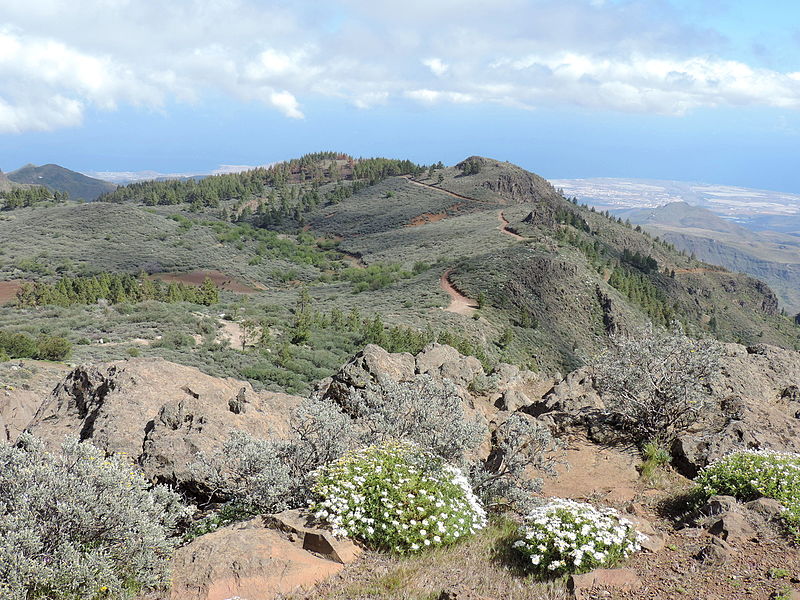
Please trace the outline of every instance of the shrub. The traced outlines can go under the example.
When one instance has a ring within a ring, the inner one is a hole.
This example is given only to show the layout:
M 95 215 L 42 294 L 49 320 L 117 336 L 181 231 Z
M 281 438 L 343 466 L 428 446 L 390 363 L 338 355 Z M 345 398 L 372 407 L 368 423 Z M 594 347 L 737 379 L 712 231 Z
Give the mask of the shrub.
M 36 343 L 36 358 L 41 360 L 58 361 L 62 361 L 68 358 L 72 351 L 72 347 L 69 341 L 63 337 L 55 336 L 41 336 Z
M 734 496 L 741 501 L 748 501 L 763 497 L 775 499 L 785 507 L 783 517 L 795 535 L 800 535 L 800 454 L 776 452 L 765 450 L 742 450 L 730 454 L 718 461 L 704 468 L 695 479 L 701 496 L 706 497 L 717 494 Z
M 329 523 L 337 534 L 359 539 L 375 547 L 402 553 L 413 553 L 432 547 L 448 545 L 475 533 L 486 525 L 486 515 L 479 501 L 472 491 L 466 478 L 460 470 L 446 463 L 439 457 L 411 443 L 390 441 L 376 446 L 369 446 L 345 456 L 319 470 L 313 490 L 317 497 L 311 508 L 316 517 Z
M 470 473 L 475 491 L 487 504 L 505 504 L 526 512 L 534 500 L 533 494 L 541 491 L 542 478 L 534 477 L 533 473 L 555 474 L 556 453 L 561 447 L 561 443 L 551 435 L 549 428 L 529 416 L 514 413 L 496 428 L 492 435 L 493 451 L 485 461 L 477 461 L 472 464 Z
M 190 335 L 186 333 L 177 331 L 172 331 L 163 335 L 162 338 L 157 340 L 152 343 L 152 347 L 160 347 L 172 349 L 190 348 L 196 345 L 194 338 Z
M 352 447 L 354 440 L 353 423 L 336 405 L 328 401 L 305 400 L 293 413 L 291 423 L 292 436 L 288 440 L 255 438 L 243 431 L 232 431 L 229 438 L 217 452 L 209 456 L 200 454 L 192 467 L 197 476 L 210 482 L 212 495 L 235 504 L 243 510 L 253 512 L 273 512 L 306 505 L 312 483 L 311 473 L 317 468 L 339 457 Z
M 609 409 L 619 417 L 622 426 L 640 445 L 655 440 L 665 445 L 696 422 L 711 399 L 710 380 L 717 370 L 720 352 L 719 345 L 711 340 L 691 340 L 684 335 L 676 323 L 671 331 L 649 327 L 643 330 L 635 337 L 614 336 L 610 347 L 593 365 L 596 386 Z
M 36 342 L 33 338 L 21 333 L 11 333 L 0 330 L 0 349 L 4 350 L 11 358 L 33 358 L 37 351 Z
M 549 503 L 534 510 L 529 514 L 519 533 L 520 537 L 513 546 L 528 557 L 535 572 L 542 576 L 558 576 L 571 573 L 583 573 L 599 567 L 611 566 L 639 549 L 642 535 L 637 533 L 630 522 L 622 518 L 612 509 L 599 509 L 589 504 L 561 499 L 552 499 Z
M 43 599 L 124 598 L 143 589 L 158 588 L 168 583 L 168 561 L 175 545 L 173 533 L 177 521 L 190 513 L 176 495 L 160 485 L 152 489 L 144 477 L 125 462 L 115 457 L 108 458 L 94 446 L 74 440 L 65 441 L 59 453 L 47 452 L 40 441 L 24 433 L 16 446 L 0 445 L 0 597 L 21 600 Z
M 355 419 L 358 427 L 365 430 L 365 443 L 377 443 L 391 439 L 408 439 L 450 461 L 460 461 L 465 453 L 477 447 L 482 441 L 487 430 L 486 422 L 477 417 L 469 418 L 465 414 L 463 401 L 454 385 L 448 381 L 439 384 L 428 375 L 420 375 L 413 380 L 398 383 L 390 380 L 368 385 L 365 389 L 353 389 L 344 403 L 344 411 Z

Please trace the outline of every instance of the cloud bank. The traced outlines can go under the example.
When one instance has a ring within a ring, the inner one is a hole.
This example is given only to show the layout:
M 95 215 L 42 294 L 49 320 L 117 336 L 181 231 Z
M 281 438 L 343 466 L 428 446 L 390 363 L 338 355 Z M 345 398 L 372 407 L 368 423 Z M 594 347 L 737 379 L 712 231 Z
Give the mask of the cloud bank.
M 197 103 L 212 95 L 261 104 L 291 119 L 304 119 L 303 104 L 317 99 L 346 102 L 362 110 L 388 103 L 408 103 L 424 107 L 454 104 L 497 104 L 528 109 L 565 105 L 597 110 L 679 115 L 700 107 L 757 106 L 800 109 L 800 72 L 784 72 L 752 65 L 725 57 L 725 40 L 714 32 L 695 28 L 664 0 L 616 3 L 591 1 L 473 0 L 406 0 L 401 8 L 392 3 L 340 0 L 328 3 L 243 0 L 187 0 L 165 3 L 136 0 L 82 0 L 79 4 L 62 0 L 0 0 L 0 134 L 50 130 L 79 125 L 89 110 L 113 110 L 124 104 L 158 111 L 173 103 Z

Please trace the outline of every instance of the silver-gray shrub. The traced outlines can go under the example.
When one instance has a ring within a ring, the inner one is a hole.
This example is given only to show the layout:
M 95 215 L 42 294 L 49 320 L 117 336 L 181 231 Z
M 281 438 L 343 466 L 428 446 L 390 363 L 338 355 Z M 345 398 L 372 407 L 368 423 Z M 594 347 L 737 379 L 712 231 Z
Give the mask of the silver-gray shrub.
M 410 381 L 396 382 L 389 380 L 370 385 L 363 389 L 353 389 L 345 402 L 344 411 L 353 417 L 365 443 L 378 443 L 389 439 L 410 440 L 450 461 L 460 461 L 465 454 L 475 449 L 485 438 L 488 432 L 485 420 L 477 416 L 468 417 L 464 409 L 464 402 L 454 384 L 447 380 L 440 383 L 428 375 L 419 375 Z
M 470 472 L 473 488 L 487 506 L 504 505 L 511 507 L 522 513 L 528 512 L 535 502 L 535 494 L 541 491 L 543 481 L 539 474 L 554 475 L 561 443 L 552 437 L 549 427 L 524 414 L 513 413 L 492 432 L 492 450 L 487 460 L 474 462 Z
M 474 490 L 487 505 L 507 505 L 523 511 L 530 505 L 532 494 L 540 490 L 542 481 L 537 475 L 553 473 L 553 462 L 560 445 L 552 436 L 547 426 L 526 415 L 512 414 L 491 433 L 492 450 L 486 461 L 476 457 L 476 448 L 489 437 L 488 422 L 477 415 L 470 417 L 464 409 L 465 403 L 452 383 L 446 380 L 440 383 L 425 374 L 410 381 L 397 383 L 390 380 L 351 391 L 345 411 L 353 415 L 365 442 L 372 443 L 390 439 L 409 439 L 469 472 Z
M 304 400 L 293 413 L 291 420 L 291 436 L 287 439 L 274 438 L 260 439 L 241 431 L 233 431 L 220 449 L 209 455 L 199 454 L 192 468 L 194 475 L 210 484 L 211 496 L 237 503 L 253 511 L 275 512 L 303 505 L 307 502 L 311 471 L 337 458 L 354 446 L 355 434 L 351 419 L 333 402 L 326 400 Z
M 668 444 L 676 435 L 695 424 L 712 400 L 710 382 L 718 369 L 721 350 L 719 343 L 708 339 L 696 340 L 688 338 L 677 323 L 669 330 L 649 326 L 629 336 L 612 336 L 610 348 L 593 363 L 595 384 L 608 410 L 618 418 L 622 427 L 639 443 L 654 441 Z
M 181 503 L 179 496 L 162 486 L 152 487 L 139 471 L 125 460 L 107 456 L 91 444 L 73 439 L 65 441 L 59 452 L 47 452 L 40 441 L 28 434 L 23 434 L 15 446 L 0 444 L 0 597 L 8 600 L 110 598 L 126 598 L 142 590 L 160 588 L 168 583 L 168 562 L 176 543 L 174 532 L 179 520 L 192 512 Z
M 233 432 L 221 449 L 208 456 L 200 455 L 193 467 L 199 478 L 209 481 L 217 498 L 243 504 L 255 511 L 272 512 L 304 505 L 308 502 L 313 471 L 356 447 L 392 440 L 410 440 L 469 472 L 477 493 L 487 502 L 517 505 L 526 501 L 542 482 L 535 475 L 550 468 L 550 456 L 557 445 L 547 427 L 526 416 L 513 415 L 492 433 L 494 450 L 487 461 L 477 458 L 477 448 L 490 437 L 488 424 L 482 417 L 469 415 L 457 388 L 449 381 L 439 382 L 427 375 L 420 375 L 412 380 L 398 383 L 388 380 L 351 391 L 342 408 L 328 399 L 306 399 L 294 413 L 291 422 L 291 434 L 288 439 L 257 439 L 243 432 Z

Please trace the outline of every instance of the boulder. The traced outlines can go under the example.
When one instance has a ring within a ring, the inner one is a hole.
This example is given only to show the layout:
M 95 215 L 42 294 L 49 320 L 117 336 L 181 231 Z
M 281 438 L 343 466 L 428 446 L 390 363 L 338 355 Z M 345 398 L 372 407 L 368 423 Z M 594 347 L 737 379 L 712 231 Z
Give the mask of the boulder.
M 412 379 L 415 373 L 415 358 L 409 353 L 390 353 L 379 346 L 370 344 L 357 354 L 334 375 L 324 388 L 321 388 L 322 396 L 340 404 L 346 401 L 351 389 L 364 389 L 370 384 L 379 383 L 387 379 L 397 382 Z
M 591 590 L 595 588 L 608 588 L 629 591 L 639 589 L 643 583 L 632 569 L 626 568 L 617 568 L 615 569 L 597 569 L 588 573 L 570 576 L 568 583 L 569 590 L 573 593 L 575 600 L 588 600 L 592 598 Z
M 416 357 L 416 373 L 421 374 L 427 374 L 439 381 L 446 379 L 463 388 L 467 388 L 477 376 L 484 373 L 483 368 L 479 360 L 474 357 L 466 357 L 450 346 L 433 343 L 425 347 Z
M 171 600 L 225 600 L 236 597 L 252 600 L 271 600 L 302 587 L 309 587 L 337 573 L 343 568 L 343 564 L 312 554 L 288 539 L 282 532 L 264 527 L 260 517 L 249 521 L 229 526 L 198 538 L 175 552 L 172 563 L 172 575 Z
M 530 405 L 532 401 L 523 392 L 515 390 L 508 390 L 502 394 L 502 396 L 494 402 L 495 407 L 503 411 L 514 412 Z
M 717 565 L 729 562 L 736 553 L 736 551 L 728 542 L 721 538 L 717 537 L 712 537 L 710 543 L 702 548 L 695 556 L 698 560 Z
M 782 515 L 784 508 L 778 501 L 770 498 L 764 497 L 748 502 L 743 506 L 749 510 L 758 514 L 767 520 L 778 520 Z
M 729 511 L 722 514 L 712 520 L 708 527 L 709 533 L 718 537 L 731 544 L 736 544 L 749 541 L 757 536 L 756 532 L 743 515 L 739 512 Z
M 348 564 L 354 561 L 361 553 L 361 549 L 348 539 L 336 538 L 330 530 L 318 528 L 314 524 L 303 510 L 295 509 L 264 517 L 265 524 L 269 527 L 287 534 L 287 539 L 303 549 L 322 556 L 337 563 Z
M 55 388 L 36 413 L 29 429 L 49 445 L 59 444 L 67 434 L 90 441 L 106 452 L 125 454 L 142 466 L 147 476 L 155 480 L 184 485 L 192 479 L 188 466 L 198 451 L 210 451 L 224 443 L 232 429 L 245 431 L 255 436 L 286 435 L 291 411 L 302 399 L 282 394 L 256 393 L 248 383 L 209 376 L 194 368 L 176 364 L 161 359 L 142 358 L 103 364 L 92 367 L 77 367 Z

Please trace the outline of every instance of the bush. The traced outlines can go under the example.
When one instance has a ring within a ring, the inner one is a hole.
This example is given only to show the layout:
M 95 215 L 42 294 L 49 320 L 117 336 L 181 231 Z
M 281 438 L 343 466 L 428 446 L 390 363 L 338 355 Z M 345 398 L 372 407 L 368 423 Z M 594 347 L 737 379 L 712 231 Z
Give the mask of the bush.
M 800 536 L 800 454 L 776 452 L 765 450 L 742 450 L 728 455 L 722 459 L 704 468 L 695 479 L 700 495 L 707 498 L 712 495 L 731 495 L 742 501 L 748 501 L 763 497 L 771 498 L 781 503 L 785 509 L 783 516 L 787 524 L 796 536 Z
M 693 340 L 686 337 L 675 323 L 671 331 L 647 327 L 635 337 L 612 336 L 612 345 L 593 365 L 596 386 L 607 406 L 620 420 L 621 426 L 640 444 L 655 441 L 665 445 L 696 422 L 711 399 L 710 380 L 717 370 L 720 353 L 719 345 L 712 340 Z
M 159 347 L 173 349 L 190 348 L 196 345 L 195 339 L 190 335 L 186 333 L 175 331 L 164 334 L 162 338 L 153 342 L 151 347 Z
M 450 461 L 461 461 L 465 453 L 476 448 L 482 442 L 487 430 L 487 424 L 478 417 L 468 418 L 464 410 L 464 403 L 454 385 L 449 382 L 438 383 L 427 375 L 419 375 L 414 380 L 399 383 L 389 380 L 360 389 L 353 389 L 344 403 L 344 411 L 355 419 L 357 425 L 366 432 L 364 442 L 368 444 L 393 439 L 408 439 Z
M 168 583 L 168 562 L 175 545 L 173 533 L 177 521 L 190 513 L 176 495 L 160 485 L 152 489 L 144 477 L 127 463 L 115 457 L 109 457 L 90 444 L 68 439 L 58 453 L 47 452 L 40 441 L 24 433 L 16 446 L 0 445 L 0 597 L 16 600 L 48 599 L 125 598 L 144 589 L 158 588 Z
M 528 511 L 535 500 L 533 494 L 541 491 L 542 479 L 533 476 L 533 472 L 555 475 L 556 452 L 562 447 L 561 442 L 553 438 L 548 427 L 529 416 L 516 413 L 510 416 L 496 428 L 492 435 L 493 451 L 486 460 L 472 463 L 470 474 L 474 489 L 486 504 L 507 505 L 521 511 Z
M 520 537 L 513 546 L 527 556 L 535 572 L 542 576 L 557 576 L 573 573 L 584 573 L 600 567 L 611 566 L 640 548 L 641 534 L 637 534 L 630 521 L 622 519 L 614 509 L 598 509 L 589 504 L 561 499 L 552 499 L 549 503 L 534 510 L 529 514 L 519 533 Z
M 460 470 L 446 463 L 439 457 L 411 443 L 390 441 L 377 446 L 370 446 L 347 455 L 320 469 L 313 490 L 317 497 L 311 508 L 316 517 L 329 523 L 337 534 L 359 539 L 375 547 L 401 553 L 413 553 L 432 547 L 448 545 L 473 534 L 486 526 L 486 515 L 479 501 L 472 491 L 466 478 Z
M 72 349 L 70 342 L 65 338 L 57 336 L 41 336 L 36 343 L 36 358 L 41 360 L 58 361 L 62 361 L 66 359 L 70 356 Z
M 303 506 L 307 503 L 312 483 L 311 473 L 317 468 L 339 457 L 352 447 L 354 440 L 353 422 L 335 405 L 327 401 L 306 400 L 294 411 L 291 422 L 292 435 L 289 440 L 271 439 L 257 439 L 242 431 L 232 431 L 230 437 L 217 452 L 209 456 L 200 454 L 191 467 L 197 476 L 210 482 L 212 495 L 222 500 L 233 502 L 242 510 L 253 513 L 278 511 Z
M 21 333 L 11 333 L 0 330 L 0 349 L 5 351 L 11 358 L 33 358 L 37 351 L 36 342 L 33 338 Z

